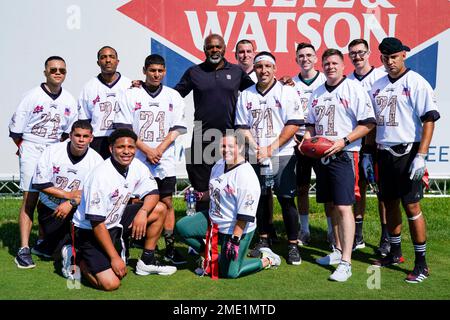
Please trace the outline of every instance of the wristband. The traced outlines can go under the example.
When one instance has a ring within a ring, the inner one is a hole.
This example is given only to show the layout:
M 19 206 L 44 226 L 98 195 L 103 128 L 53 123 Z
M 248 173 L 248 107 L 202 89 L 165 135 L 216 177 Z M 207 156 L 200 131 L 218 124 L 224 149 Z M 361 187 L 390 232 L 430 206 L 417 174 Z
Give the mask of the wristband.
M 345 145 L 346 146 L 347 146 L 351 143 L 349 139 L 346 137 L 343 138 Z

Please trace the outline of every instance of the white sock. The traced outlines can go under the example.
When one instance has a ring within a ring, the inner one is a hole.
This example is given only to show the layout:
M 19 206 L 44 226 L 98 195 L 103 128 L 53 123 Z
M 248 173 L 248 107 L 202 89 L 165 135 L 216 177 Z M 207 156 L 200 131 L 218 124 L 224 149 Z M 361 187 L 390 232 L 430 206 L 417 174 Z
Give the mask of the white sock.
M 309 215 L 307 214 L 301 215 L 299 215 L 300 219 L 300 225 L 301 231 L 308 233 L 309 233 Z
M 327 217 L 327 224 L 328 230 L 328 234 L 333 233 L 333 227 L 331 217 Z

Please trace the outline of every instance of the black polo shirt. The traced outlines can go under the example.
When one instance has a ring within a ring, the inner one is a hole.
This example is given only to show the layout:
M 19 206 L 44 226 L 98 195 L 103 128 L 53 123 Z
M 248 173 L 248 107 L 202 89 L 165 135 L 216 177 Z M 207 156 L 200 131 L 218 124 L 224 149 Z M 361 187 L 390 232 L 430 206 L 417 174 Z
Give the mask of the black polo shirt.
M 183 98 L 193 90 L 194 92 L 194 121 L 202 121 L 202 133 L 211 128 L 216 128 L 223 132 L 234 127 L 235 109 L 238 97 L 238 92 L 244 90 L 254 84 L 248 75 L 237 65 L 232 64 L 224 59 L 224 66 L 220 69 L 216 70 L 209 64 L 205 62 L 189 68 L 184 74 L 175 88 Z M 194 134 L 200 134 L 200 128 L 194 125 Z

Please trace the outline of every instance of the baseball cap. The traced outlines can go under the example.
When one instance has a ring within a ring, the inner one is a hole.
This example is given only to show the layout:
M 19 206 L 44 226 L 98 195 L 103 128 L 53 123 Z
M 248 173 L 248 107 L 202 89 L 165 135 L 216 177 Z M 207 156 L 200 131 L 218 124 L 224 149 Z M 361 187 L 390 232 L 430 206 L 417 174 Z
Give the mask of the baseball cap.
M 379 51 L 383 54 L 388 55 L 396 53 L 404 50 L 405 51 L 410 51 L 409 47 L 402 44 L 402 42 L 398 39 L 394 37 L 385 37 L 379 45 Z

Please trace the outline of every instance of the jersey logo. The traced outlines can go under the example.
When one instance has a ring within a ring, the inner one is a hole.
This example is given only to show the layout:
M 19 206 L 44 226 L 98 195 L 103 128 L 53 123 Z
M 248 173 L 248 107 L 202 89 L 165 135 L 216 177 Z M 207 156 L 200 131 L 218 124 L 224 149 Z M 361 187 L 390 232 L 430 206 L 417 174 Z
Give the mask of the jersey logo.
M 64 111 L 64 115 L 66 116 L 70 116 L 71 114 L 70 108 L 68 108 L 66 107 Z
M 340 98 L 340 102 L 344 107 L 345 108 L 347 109 L 349 106 L 349 101 L 343 98 Z
M 275 107 L 280 108 L 281 110 L 282 106 L 281 103 L 277 100 L 275 100 Z
M 402 93 L 402 95 L 409 97 L 410 97 L 411 91 L 408 89 L 410 88 L 404 87 Z
M 95 207 L 99 208 L 100 201 L 101 201 L 97 192 L 96 191 L 93 195 L 93 199 L 90 201 L 90 205 L 93 207 Z
M 60 167 L 53 166 L 53 171 L 52 169 L 53 174 L 59 174 L 60 172 Z
M 171 102 L 169 105 L 169 111 L 172 112 L 173 110 L 173 105 Z
M 135 104 L 135 108 L 134 106 L 133 111 L 136 111 L 141 109 L 142 108 L 142 104 L 140 102 L 136 102 Z
M 227 74 L 226 77 L 228 80 L 231 80 L 231 75 L 229 74 Z
M 52 108 L 57 109 L 57 105 L 55 104 L 50 104 L 50 108 Z
M 246 106 L 246 109 L 249 110 L 252 108 L 252 102 L 248 102 Z
M 234 190 L 229 184 L 227 184 L 224 189 L 224 191 L 228 194 L 233 195 L 235 191 Z
M 114 198 L 119 196 L 119 190 L 117 189 L 112 193 L 111 198 Z
M 67 170 L 68 173 L 72 173 L 76 175 L 77 174 L 77 170 L 69 168 Z
M 318 99 L 314 99 L 311 104 L 312 109 L 313 108 L 317 105 L 318 101 Z
M 112 92 L 108 93 L 106 95 L 107 99 L 109 97 L 116 97 L 116 93 Z
M 92 102 L 95 107 L 96 103 L 100 102 L 100 98 L 98 94 L 97 96 Z
M 378 89 L 372 94 L 374 99 L 375 98 L 376 98 L 379 93 L 380 93 L 380 89 Z
M 253 205 L 255 201 L 254 202 L 253 198 L 251 194 L 247 194 L 245 203 L 244 204 L 246 210 L 252 210 L 252 205 Z
M 39 105 L 35 107 L 33 111 L 33 114 L 36 114 L 42 112 L 44 108 L 42 107 L 44 106 L 39 106 Z

